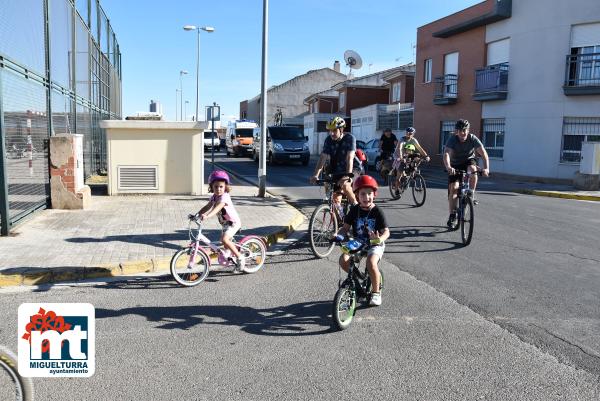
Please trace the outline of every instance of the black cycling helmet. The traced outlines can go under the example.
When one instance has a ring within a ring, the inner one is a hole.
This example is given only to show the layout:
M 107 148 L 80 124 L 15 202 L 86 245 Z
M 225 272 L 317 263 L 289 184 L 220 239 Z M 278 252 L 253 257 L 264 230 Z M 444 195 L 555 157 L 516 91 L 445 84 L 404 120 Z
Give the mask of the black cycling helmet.
M 405 129 L 407 130 L 405 130 L 407 134 L 414 134 L 416 130 L 415 129 L 415 128 L 411 126 L 407 128 Z
M 468 120 L 464 119 L 459 119 L 455 124 L 455 129 L 458 130 L 465 130 L 469 128 L 470 126 L 470 124 Z

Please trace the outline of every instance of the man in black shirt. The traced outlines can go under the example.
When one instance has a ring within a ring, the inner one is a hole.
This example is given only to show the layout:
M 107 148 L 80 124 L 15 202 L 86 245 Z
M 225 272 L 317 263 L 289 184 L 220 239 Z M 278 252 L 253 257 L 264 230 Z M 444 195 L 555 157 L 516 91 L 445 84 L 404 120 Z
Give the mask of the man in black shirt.
M 356 140 L 352 134 L 343 132 L 346 125 L 344 118 L 339 117 L 335 117 L 326 124 L 330 134 L 325 140 L 323 149 L 313 175 L 309 180 L 313 184 L 317 181 L 322 170 L 328 161 L 330 165 L 330 173 L 335 175 L 352 174 L 353 172 L 354 155 L 356 150 Z M 339 179 L 338 184 L 342 191 L 346 196 L 350 204 L 356 204 L 356 199 L 351 187 L 352 179 L 345 176 Z
M 393 153 L 396 148 L 398 141 L 395 135 L 393 134 L 391 129 L 385 129 L 380 139 L 379 146 L 381 160 L 385 160 L 389 158 Z

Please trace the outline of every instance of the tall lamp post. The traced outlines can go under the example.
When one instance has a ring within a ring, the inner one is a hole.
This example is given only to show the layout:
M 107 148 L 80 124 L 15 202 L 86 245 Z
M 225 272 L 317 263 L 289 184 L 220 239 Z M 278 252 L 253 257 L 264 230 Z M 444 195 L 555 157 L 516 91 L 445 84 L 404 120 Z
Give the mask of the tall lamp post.
M 176 104 L 175 117 L 175 121 L 177 121 L 178 120 L 178 116 L 179 112 L 178 111 L 179 93 L 179 89 L 176 89 Z
M 182 92 L 183 94 L 182 85 L 182 76 L 188 74 L 188 71 L 184 70 L 180 70 L 180 74 L 179 72 L 180 78 L 180 103 L 180 121 L 183 121 L 183 97 Z
M 187 31 L 191 31 L 196 30 L 197 32 L 197 48 L 196 83 L 196 106 L 195 121 L 198 121 L 199 99 L 199 64 L 200 42 L 200 32 L 201 30 L 209 33 L 214 32 L 214 28 L 209 26 L 202 27 L 191 25 L 186 25 L 182 28 Z
M 187 100 L 185 100 L 184 105 L 184 121 L 187 121 L 187 104 L 189 104 L 189 101 Z
M 258 176 L 259 180 L 259 190 L 258 197 L 266 197 L 266 147 L 267 113 L 267 75 L 268 43 L 268 0 L 263 0 L 263 19 L 262 42 L 262 57 L 261 80 L 261 99 L 260 122 L 260 128 L 261 132 L 260 137 L 260 151 Z

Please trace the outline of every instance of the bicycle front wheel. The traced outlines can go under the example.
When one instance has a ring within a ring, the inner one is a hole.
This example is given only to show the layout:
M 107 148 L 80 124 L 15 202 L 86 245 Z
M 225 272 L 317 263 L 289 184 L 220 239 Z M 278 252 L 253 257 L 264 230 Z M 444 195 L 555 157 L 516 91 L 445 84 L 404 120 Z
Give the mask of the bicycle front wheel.
M 263 267 L 266 256 L 266 249 L 263 241 L 257 238 L 249 238 L 244 240 L 240 241 L 239 245 L 239 249 L 241 253 L 245 260 L 243 271 L 247 273 L 254 273 L 258 271 Z
M 321 204 L 316 208 L 311 217 L 309 225 L 310 243 L 311 249 L 315 256 L 319 258 L 325 258 L 331 253 L 335 245 L 329 240 L 338 232 L 338 224 L 336 216 L 329 205 L 325 204 Z
M 413 180 L 411 180 L 412 192 L 413 197 L 416 207 L 420 207 L 425 203 L 426 197 L 426 184 L 424 178 L 420 174 L 416 174 Z
M 356 309 L 356 292 L 346 285 L 339 288 L 334 299 L 332 315 L 334 323 L 338 330 L 344 330 L 349 327 L 353 319 Z
M 390 194 L 390 197 L 394 200 L 396 200 L 400 198 L 400 192 L 398 189 L 397 179 L 395 174 L 387 177 L 388 182 L 388 186 Z
M 474 225 L 474 210 L 472 200 L 470 197 L 466 196 L 462 200 L 461 208 L 463 210 L 460 223 L 461 236 L 463 244 L 466 246 L 470 244 L 472 238 Z
M 210 261 L 207 255 L 201 251 L 197 251 L 195 257 L 193 254 L 193 247 L 186 247 L 176 252 L 173 256 L 170 263 L 170 272 L 175 281 L 181 285 L 189 287 L 199 285 L 208 276 L 209 272 Z
M 0 399 L 11 401 L 29 401 L 33 400 L 33 385 L 31 379 L 20 376 L 18 372 L 16 356 L 10 351 L 4 347 L 0 347 Z

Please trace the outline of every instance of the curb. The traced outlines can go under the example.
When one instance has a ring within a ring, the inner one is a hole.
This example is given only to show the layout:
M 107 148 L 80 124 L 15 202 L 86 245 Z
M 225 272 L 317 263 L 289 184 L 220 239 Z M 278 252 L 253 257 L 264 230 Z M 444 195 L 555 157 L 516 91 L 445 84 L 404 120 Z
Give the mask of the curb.
M 124 276 L 139 273 L 150 273 L 168 271 L 170 266 L 170 258 L 148 259 L 150 260 L 129 261 L 111 264 L 106 264 L 92 267 L 44 268 L 32 268 L 23 272 L 10 274 L 10 269 L 0 273 L 0 287 L 29 286 L 71 281 L 79 281 L 89 279 Z M 268 247 L 287 238 L 292 233 L 304 222 L 304 216 L 297 209 L 285 202 L 290 207 L 295 210 L 295 216 L 282 228 L 264 237 Z M 254 186 L 255 184 L 224 168 L 239 180 L 249 183 Z
M 526 189 L 515 189 L 510 192 L 512 192 L 530 195 L 549 197 L 558 198 L 579 200 L 596 201 L 600 202 L 600 196 L 589 195 L 585 195 L 555 191 L 534 190 Z

